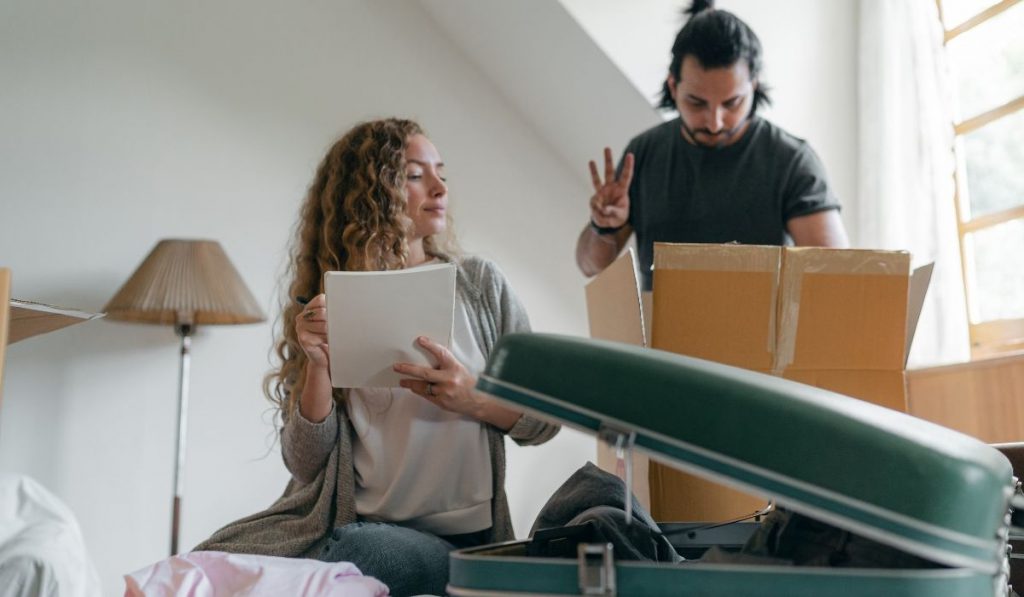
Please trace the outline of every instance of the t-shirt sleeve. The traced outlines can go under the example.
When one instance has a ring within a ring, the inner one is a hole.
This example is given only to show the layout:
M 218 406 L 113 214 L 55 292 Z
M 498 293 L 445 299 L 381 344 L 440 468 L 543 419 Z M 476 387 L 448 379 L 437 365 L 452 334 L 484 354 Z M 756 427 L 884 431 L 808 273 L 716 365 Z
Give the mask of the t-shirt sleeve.
M 819 158 L 810 146 L 805 143 L 797 150 L 784 188 L 783 207 L 783 217 L 784 221 L 826 210 L 840 208 L 838 199 L 828 183 L 824 168 Z

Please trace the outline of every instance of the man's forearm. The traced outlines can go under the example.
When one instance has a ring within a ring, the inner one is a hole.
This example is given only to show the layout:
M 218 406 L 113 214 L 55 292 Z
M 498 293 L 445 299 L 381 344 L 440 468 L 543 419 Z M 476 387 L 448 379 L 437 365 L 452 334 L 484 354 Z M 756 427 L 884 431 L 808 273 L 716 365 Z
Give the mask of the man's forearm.
M 813 246 L 837 248 L 846 248 L 850 246 L 845 228 L 837 210 L 831 209 L 790 219 L 787 223 L 787 231 L 797 246 Z
M 617 233 L 604 235 L 598 234 L 589 224 L 584 227 L 578 239 L 576 250 L 576 258 L 577 264 L 582 273 L 588 277 L 596 275 L 602 271 L 615 260 L 624 244 L 622 237 L 628 238 L 629 231 L 623 230 Z

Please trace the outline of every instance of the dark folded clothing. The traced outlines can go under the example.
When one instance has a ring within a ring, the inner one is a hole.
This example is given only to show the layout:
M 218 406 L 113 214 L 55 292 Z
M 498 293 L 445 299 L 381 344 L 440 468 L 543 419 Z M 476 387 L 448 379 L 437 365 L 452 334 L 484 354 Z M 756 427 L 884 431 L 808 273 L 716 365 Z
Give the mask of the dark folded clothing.
M 707 563 L 731 563 L 852 568 L 917 569 L 942 567 L 935 563 L 834 526 L 785 509 L 776 509 L 766 517 L 759 527 L 738 553 L 728 553 L 718 549 L 709 550 L 700 561 Z
M 656 522 L 634 497 L 632 501 L 632 522 L 627 525 L 625 507 L 626 487 L 622 480 L 589 462 L 578 470 L 554 493 L 541 510 L 531 530 L 532 537 L 540 530 L 588 524 L 587 536 L 584 540 L 590 542 L 607 542 L 613 545 L 616 559 L 677 562 L 682 559 L 661 532 Z

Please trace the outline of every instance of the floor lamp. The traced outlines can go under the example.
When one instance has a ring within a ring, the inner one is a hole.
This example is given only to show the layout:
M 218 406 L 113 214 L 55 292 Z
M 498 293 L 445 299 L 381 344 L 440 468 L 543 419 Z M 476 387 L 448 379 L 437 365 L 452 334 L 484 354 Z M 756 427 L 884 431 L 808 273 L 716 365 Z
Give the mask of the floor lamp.
M 197 325 L 259 323 L 265 318 L 254 298 L 217 241 L 169 239 L 159 242 L 104 308 L 108 319 L 128 322 L 173 325 L 181 341 L 176 456 L 174 471 L 174 494 L 172 506 L 171 555 L 177 554 L 183 489 L 182 470 L 185 462 L 191 337 Z

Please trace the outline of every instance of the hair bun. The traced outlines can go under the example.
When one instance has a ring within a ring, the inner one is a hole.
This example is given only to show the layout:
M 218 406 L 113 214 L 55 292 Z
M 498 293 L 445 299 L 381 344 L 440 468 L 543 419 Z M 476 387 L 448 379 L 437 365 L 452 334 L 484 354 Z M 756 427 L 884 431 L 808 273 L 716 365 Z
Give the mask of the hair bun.
M 714 9 L 714 0 L 693 0 L 689 8 L 687 8 L 683 13 L 689 17 L 692 17 L 704 11 Z

